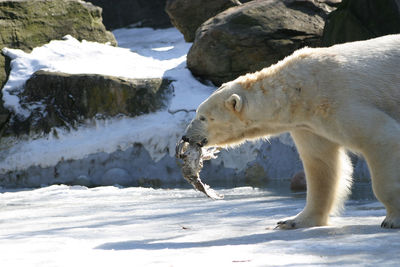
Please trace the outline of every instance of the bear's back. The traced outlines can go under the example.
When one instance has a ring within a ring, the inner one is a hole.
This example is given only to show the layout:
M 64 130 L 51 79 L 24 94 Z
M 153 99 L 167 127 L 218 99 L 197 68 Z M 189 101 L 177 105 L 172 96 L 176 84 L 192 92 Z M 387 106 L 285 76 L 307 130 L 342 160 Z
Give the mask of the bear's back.
M 400 122 L 400 34 L 395 35 L 390 35 L 368 40 L 342 44 L 333 46 L 325 49 L 324 53 L 331 55 L 335 55 L 334 60 L 338 65 L 328 74 L 336 80 L 332 80 L 334 90 L 344 90 L 345 94 L 341 94 L 355 103 L 358 102 L 366 103 L 377 107 L 389 114 Z

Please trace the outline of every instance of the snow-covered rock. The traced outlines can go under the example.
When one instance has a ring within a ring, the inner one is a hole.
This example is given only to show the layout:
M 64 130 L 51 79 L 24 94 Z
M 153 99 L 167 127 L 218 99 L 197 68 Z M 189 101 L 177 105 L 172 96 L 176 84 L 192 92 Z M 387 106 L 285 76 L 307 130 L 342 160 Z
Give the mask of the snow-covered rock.
M 124 115 L 130 117 L 146 114 L 165 108 L 173 92 L 170 80 L 161 78 L 140 78 L 134 79 L 96 74 L 72 74 L 39 70 L 34 73 L 26 82 L 21 97 L 20 105 L 29 110 L 30 114 L 28 118 L 22 118 L 18 116 L 12 116 L 9 127 L 5 129 L 5 135 L 17 135 L 33 133 L 49 133 L 52 128 L 62 126 L 69 127 L 81 124 L 86 120 L 101 117 L 109 118 Z
M 87 1 L 73 0 L 66 1 L 62 0 L 42 1 L 44 0 L 2 0 L 0 3 L 0 15 L 1 19 L 0 36 L 0 50 L 4 47 L 8 47 L 22 49 L 25 51 L 29 51 L 35 47 L 43 45 L 54 39 L 58 39 L 68 34 L 73 34 L 76 38 L 80 40 L 84 39 L 104 43 L 109 42 L 116 45 L 116 41 L 113 35 L 107 31 L 102 22 L 101 9 Z M 4 56 L 0 53 L 0 87 L 6 82 L 8 63 Z

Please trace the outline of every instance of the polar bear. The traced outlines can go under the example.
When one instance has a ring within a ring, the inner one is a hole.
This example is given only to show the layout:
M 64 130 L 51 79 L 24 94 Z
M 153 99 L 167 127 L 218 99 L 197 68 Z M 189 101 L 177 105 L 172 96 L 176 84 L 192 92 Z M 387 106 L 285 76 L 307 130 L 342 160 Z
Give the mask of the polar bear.
M 293 218 L 278 222 L 277 228 L 288 229 L 328 225 L 329 215 L 340 207 L 349 190 L 351 182 L 352 167 L 346 150 L 363 155 L 366 160 L 371 173 L 373 190 L 376 196 L 385 206 L 387 214 L 381 226 L 385 228 L 400 228 L 400 35 L 390 35 L 379 38 L 337 45 L 326 48 L 305 48 L 298 50 L 278 63 L 255 73 L 245 75 L 223 85 L 218 89 L 198 107 L 195 117 L 187 127 L 183 139 L 201 146 L 236 146 L 246 141 L 267 137 L 289 131 L 295 143 L 305 170 L 307 183 L 307 196 L 305 209 Z

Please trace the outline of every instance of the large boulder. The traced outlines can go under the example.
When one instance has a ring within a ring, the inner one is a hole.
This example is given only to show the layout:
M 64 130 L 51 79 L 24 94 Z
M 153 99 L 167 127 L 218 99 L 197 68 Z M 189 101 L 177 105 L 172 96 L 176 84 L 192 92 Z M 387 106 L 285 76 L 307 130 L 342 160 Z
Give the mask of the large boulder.
M 185 41 L 189 42 L 193 42 L 195 38 L 195 33 L 198 27 L 204 22 L 208 19 L 229 8 L 235 6 L 239 6 L 241 3 L 237 0 L 167 0 L 165 9 L 170 18 L 173 25 L 184 35 Z
M 172 90 L 169 80 L 159 78 L 145 79 L 129 79 L 118 77 L 93 74 L 69 74 L 57 72 L 50 72 L 41 70 L 34 73 L 30 79 L 26 82 L 24 91 L 21 97 L 22 106 L 30 109 L 32 113 L 28 119 L 23 121 L 18 121 L 18 117 L 13 118 L 13 123 L 10 123 L 9 134 L 17 135 L 21 134 L 49 132 L 53 126 L 73 126 L 77 123 L 83 122 L 85 119 L 99 117 L 111 117 L 119 115 L 125 115 L 131 117 L 147 113 L 153 112 L 164 107 Z
M 297 49 L 306 46 L 314 47 L 319 46 L 323 30 L 325 17 L 333 9 L 326 4 L 311 0 L 255 0 L 234 8 L 229 9 L 206 21 L 196 32 L 196 38 L 187 56 L 187 65 L 194 75 L 210 80 L 217 85 L 235 78 L 245 73 L 256 71 L 277 62 Z
M 103 8 L 103 17 L 104 25 L 109 29 L 114 29 L 133 25 L 145 27 L 161 28 L 172 27 L 168 16 L 165 11 L 165 0 L 120 0 L 116 1 L 106 0 L 85 0 L 92 3 L 97 6 Z
M 111 44 L 116 45 L 116 41 L 112 33 L 107 31 L 102 23 L 101 8 L 95 6 L 90 3 L 77 0 L 54 0 L 50 1 L 42 0 L 0 0 L 0 51 L 3 47 L 18 48 L 28 52 L 35 47 L 43 45 L 54 39 L 59 39 L 69 34 L 80 40 L 84 39 L 90 41 L 94 41 L 102 43 L 110 42 Z M 7 75 L 5 68 L 6 66 L 6 60 L 4 56 L 0 55 L 0 88 L 6 83 Z
M 329 15 L 326 22 L 323 35 L 323 45 L 328 46 L 335 44 L 360 40 L 364 40 L 389 34 L 400 33 L 400 0 L 343 0 L 336 10 Z

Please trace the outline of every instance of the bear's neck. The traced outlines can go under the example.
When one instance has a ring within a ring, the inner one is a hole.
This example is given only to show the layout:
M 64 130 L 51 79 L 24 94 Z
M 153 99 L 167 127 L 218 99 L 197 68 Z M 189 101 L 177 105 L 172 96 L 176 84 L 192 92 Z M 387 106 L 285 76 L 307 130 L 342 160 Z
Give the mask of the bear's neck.
M 249 90 L 254 92 L 256 107 L 258 111 L 262 110 L 253 122 L 256 129 L 266 129 L 267 134 L 277 134 L 290 131 L 299 127 L 304 128 L 311 127 L 309 124 L 310 120 L 306 117 L 311 115 L 311 109 L 313 105 L 313 99 L 318 96 L 314 94 L 315 82 L 311 79 L 304 80 L 304 77 L 310 77 L 305 73 L 310 71 L 299 64 L 291 64 L 281 69 L 279 65 L 274 69 L 268 68 L 259 73 L 260 78 L 255 80 L 252 84 Z M 263 101 L 256 100 L 262 98 Z

